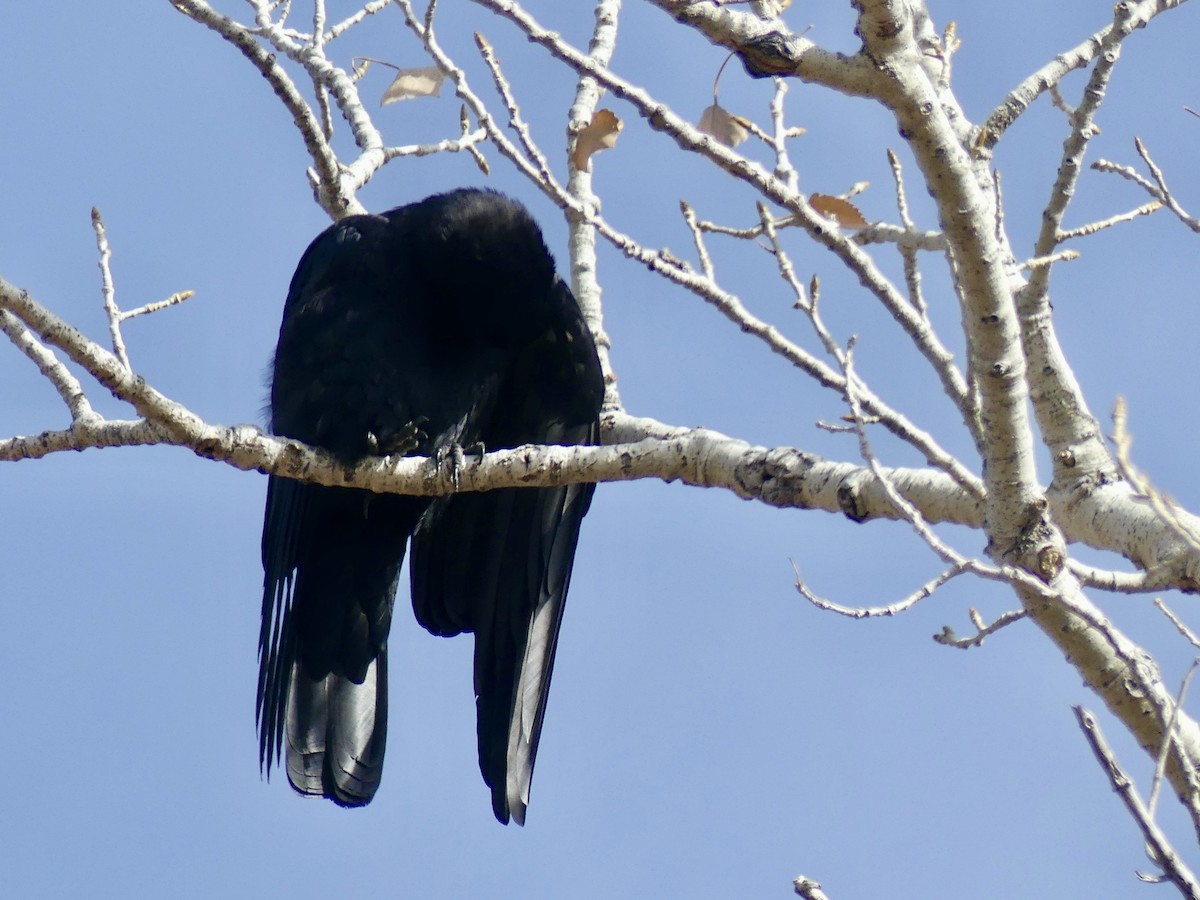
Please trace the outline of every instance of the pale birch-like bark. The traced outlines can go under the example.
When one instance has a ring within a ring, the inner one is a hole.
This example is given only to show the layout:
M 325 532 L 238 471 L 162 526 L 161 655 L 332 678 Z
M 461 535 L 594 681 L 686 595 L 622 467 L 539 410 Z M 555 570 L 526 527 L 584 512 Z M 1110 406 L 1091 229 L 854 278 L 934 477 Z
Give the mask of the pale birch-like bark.
M 950 30 L 939 35 L 922 0 L 856 0 L 858 53 L 835 54 L 778 19 L 781 4 L 649 0 L 686 28 L 735 53 L 754 76 L 776 78 L 771 131 L 756 131 L 776 158 L 773 171 L 724 144 L 612 69 L 621 0 L 597 0 L 588 50 L 573 47 L 511 0 L 477 0 L 561 64 L 578 85 L 564 119 L 567 154 L 547 155 L 521 115 L 520 103 L 485 40 L 477 41 L 496 96 L 483 92 L 438 42 L 436 3 L 422 13 L 408 0 L 374 0 L 332 26 L 319 0 L 307 34 L 284 20 L 291 6 L 252 0 L 253 25 L 232 20 L 202 0 L 170 0 L 175 7 L 231 44 L 259 71 L 289 113 L 310 157 L 309 179 L 317 202 L 333 220 L 365 210 L 356 194 L 384 164 L 433 153 L 494 148 L 562 211 L 568 224 L 571 282 L 598 340 L 607 386 L 602 447 L 523 447 L 463 460 L 367 459 L 348 467 L 316 449 L 246 427 L 210 424 L 144 382 L 126 353 L 120 323 L 159 304 L 123 314 L 116 308 L 103 225 L 95 218 L 113 350 L 98 346 L 19 288 L 0 278 L 0 328 L 52 384 L 69 412 L 68 427 L 0 440 L 0 460 L 34 459 L 65 450 L 167 443 L 238 467 L 321 483 L 425 495 L 508 487 L 651 478 L 722 489 L 772 506 L 825 510 L 859 521 L 902 519 L 948 568 L 895 604 L 855 608 L 818 597 L 796 576 L 802 594 L 823 609 L 856 617 L 898 614 L 964 574 L 1009 583 L 1020 608 L 989 625 L 972 614 L 977 633 L 962 639 L 944 631 L 941 642 L 965 648 L 1022 618 L 1031 618 L 1152 758 L 1157 759 L 1200 836 L 1200 726 L 1177 705 L 1149 654 L 1112 624 L 1084 588 L 1127 593 L 1200 589 L 1200 549 L 1190 537 L 1200 520 L 1129 482 L 1071 370 L 1054 329 L 1050 289 L 1055 265 L 1076 255 L 1063 245 L 1166 207 L 1187 227 L 1197 228 L 1140 141 L 1137 148 L 1152 177 L 1115 162 L 1096 166 L 1136 182 L 1154 202 L 1070 232 L 1062 228 L 1106 87 L 1117 74 L 1122 42 L 1184 0 L 1128 0 L 1115 6 L 1111 23 L 1023 80 L 982 123 L 970 122 L 953 92 L 950 62 L 958 44 Z M 829 461 L 795 447 L 762 448 L 710 430 L 666 424 L 625 410 L 617 389 L 616 352 L 603 326 L 599 240 L 716 308 L 735 328 L 844 401 L 850 424 L 829 426 L 858 434 L 861 460 Z M 758 225 L 743 229 L 702 221 L 685 201 L 681 211 L 696 243 L 697 267 L 603 216 L 590 173 L 563 162 L 606 96 L 758 196 Z M 788 153 L 785 96 L 790 78 L 881 105 L 891 113 L 938 211 L 937 231 L 917 229 L 907 208 L 905 174 L 890 152 L 899 223 L 878 222 L 853 233 L 826 218 L 802 191 Z M 822 321 L 818 283 L 802 284 L 779 236 L 784 230 L 798 230 L 856 277 L 863 290 L 888 313 L 930 369 L 978 454 L 960 460 L 913 414 L 895 408 L 854 370 L 852 347 L 839 346 Z M 463 104 L 460 135 L 437 143 L 388 145 L 367 109 L 335 41 L 394 5 Z M 1069 130 L 1031 258 L 1019 262 L 1006 232 L 1002 189 L 990 155 L 1011 124 L 1044 92 L 1069 116 Z M 825 356 L 806 349 L 754 313 L 722 281 L 705 245 L 708 233 L 724 233 L 765 249 L 816 334 Z M 935 259 L 945 261 L 959 302 L 966 360 L 956 360 L 928 316 L 920 269 Z M 133 409 L 136 419 L 110 420 L 98 416 L 59 352 Z M 921 469 L 881 466 L 868 437 L 876 427 L 913 448 L 929 463 Z M 1180 887 L 1195 884 L 1132 791 L 1126 800 Z M 933 525 L 968 525 L 986 536 L 987 559 L 967 557 L 943 541 Z M 1133 562 L 1136 572 L 1107 570 L 1071 559 L 1072 542 L 1111 551 Z M 1092 67 L 1080 106 L 1068 108 L 1057 90 L 1067 72 Z M 894 248 L 903 259 L 904 281 L 893 283 L 873 253 Z M 355 147 L 346 160 L 333 147 L 341 117 Z M 1051 484 L 1037 480 L 1038 457 L 1050 462 Z M 1115 761 L 1096 749 L 1119 783 Z

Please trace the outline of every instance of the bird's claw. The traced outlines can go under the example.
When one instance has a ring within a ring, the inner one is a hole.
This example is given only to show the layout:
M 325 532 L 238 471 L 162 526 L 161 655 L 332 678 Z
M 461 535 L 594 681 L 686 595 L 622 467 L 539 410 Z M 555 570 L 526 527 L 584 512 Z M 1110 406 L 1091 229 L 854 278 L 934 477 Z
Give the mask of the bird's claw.
M 465 466 L 466 455 L 483 455 L 483 445 L 480 441 L 465 447 L 457 442 L 437 449 L 434 455 L 435 465 L 440 474 L 443 465 L 449 464 L 449 476 L 453 491 L 457 493 L 461 488 L 461 474 Z
M 461 485 L 460 471 L 463 459 L 463 452 L 460 444 L 454 443 L 448 446 L 440 447 L 435 451 L 434 458 L 436 471 L 440 474 L 447 463 L 449 464 L 449 478 L 453 492 L 457 493 Z
M 367 444 L 371 455 L 396 456 L 406 456 L 419 450 L 422 444 L 428 441 L 428 434 L 419 427 L 429 421 L 424 417 L 418 417 L 403 426 L 400 430 L 383 441 L 373 432 L 367 431 Z

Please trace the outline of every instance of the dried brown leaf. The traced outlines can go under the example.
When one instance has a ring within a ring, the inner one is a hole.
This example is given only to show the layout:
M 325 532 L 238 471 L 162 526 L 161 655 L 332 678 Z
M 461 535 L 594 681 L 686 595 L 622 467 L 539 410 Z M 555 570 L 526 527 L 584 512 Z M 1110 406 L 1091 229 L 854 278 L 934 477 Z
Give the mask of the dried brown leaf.
M 578 134 L 571 156 L 572 165 L 579 170 L 591 172 L 590 157 L 597 152 L 614 147 L 618 136 L 623 127 L 623 123 L 611 110 L 601 109 L 594 114 L 591 122 Z
M 821 215 L 837 222 L 841 227 L 849 229 L 857 229 L 867 227 L 869 223 L 856 206 L 848 201 L 838 197 L 814 193 L 808 199 L 809 204 Z
M 395 78 L 381 97 L 380 105 L 382 106 L 409 99 L 439 95 L 445 76 L 437 67 L 422 67 L 398 70 Z
M 716 102 L 704 110 L 697 127 L 703 132 L 711 136 L 721 143 L 732 148 L 745 141 L 750 136 L 750 123 L 742 117 L 731 114 Z

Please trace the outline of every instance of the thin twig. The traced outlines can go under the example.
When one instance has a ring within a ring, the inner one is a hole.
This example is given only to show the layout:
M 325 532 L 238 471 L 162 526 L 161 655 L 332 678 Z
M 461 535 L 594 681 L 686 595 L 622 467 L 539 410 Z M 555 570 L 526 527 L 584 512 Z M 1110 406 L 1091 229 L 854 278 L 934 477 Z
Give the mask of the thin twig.
M 1102 734 L 1094 715 L 1082 707 L 1076 705 L 1073 709 L 1080 727 L 1094 754 L 1104 770 L 1114 791 L 1119 795 L 1144 836 L 1149 856 L 1162 870 L 1164 877 L 1176 885 L 1188 897 L 1200 900 L 1200 885 L 1184 862 L 1180 858 L 1161 829 L 1154 820 L 1152 814 L 1143 803 L 1130 777 L 1124 772 Z M 1145 880 L 1156 880 L 1154 876 L 1147 877 L 1139 874 Z
M 481 56 L 492 75 L 493 81 L 509 115 L 509 125 L 517 135 L 521 145 L 538 170 L 540 177 L 547 179 L 552 178 L 550 165 L 545 155 L 537 145 L 533 138 L 529 127 L 521 115 L 519 106 L 513 94 L 511 87 L 500 66 L 492 47 L 480 33 L 475 33 L 475 42 Z
M 476 129 L 464 133 L 457 139 L 444 139 L 435 143 L 387 147 L 384 151 L 385 160 L 389 161 L 401 157 L 420 157 L 447 152 L 452 153 L 466 151 L 476 157 L 477 165 L 483 157 L 478 156 L 478 145 L 488 139 L 485 129 Z M 486 174 L 486 161 L 483 165 Z
M 108 323 L 113 351 L 126 370 L 133 371 L 120 330 L 120 312 L 115 301 L 115 288 L 110 266 L 111 252 L 107 239 L 106 232 L 99 210 L 93 206 L 91 216 L 99 257 L 98 265 L 102 276 L 102 289 L 103 305 Z
M 1156 598 L 1154 602 L 1156 607 L 1168 618 L 1180 633 L 1195 649 L 1200 650 L 1200 636 L 1198 636 L 1180 619 L 1173 612 L 1160 598 Z
M 1194 231 L 1200 232 L 1200 220 L 1186 212 L 1175 199 L 1166 183 L 1165 176 L 1150 155 L 1148 150 L 1140 138 L 1135 137 L 1135 146 L 1138 153 L 1150 171 L 1158 190 L 1158 196 L 1166 207 L 1171 211 Z
M 1024 271 L 1028 271 L 1050 266 L 1058 262 L 1072 261 L 1079 258 L 1080 252 L 1073 249 L 1066 249 L 1044 256 L 1025 260 L 1019 264 L 1019 268 Z
M 1165 728 L 1156 762 L 1148 806 L 1149 815 L 1154 816 L 1161 787 L 1165 774 L 1166 764 L 1171 743 L 1175 740 L 1177 723 L 1191 680 L 1200 664 L 1200 659 L 1195 659 L 1182 680 L 1166 729 Z M 1161 609 L 1166 609 L 1160 604 Z
M 156 312 L 181 303 L 195 296 L 195 290 L 185 290 L 171 295 L 163 300 L 147 304 L 129 311 L 120 311 L 117 316 L 120 322 L 139 316 Z
M 928 310 L 921 286 L 921 274 L 917 260 L 916 247 L 911 244 L 900 243 L 898 247 L 903 262 L 905 279 L 910 301 L 922 317 L 928 319 Z M 906 233 L 915 232 L 915 225 L 910 214 L 903 180 L 901 163 L 897 154 L 889 148 L 887 155 L 896 188 L 896 200 L 899 217 Z M 944 56 L 944 73 L 948 79 L 950 53 Z
M 976 634 L 961 639 L 950 626 L 944 626 L 941 632 L 933 636 L 935 641 L 944 645 L 961 649 L 968 649 L 982 646 L 984 639 L 1003 628 L 1027 617 L 1028 613 L 1023 610 L 1008 611 L 989 624 L 985 624 L 977 610 L 973 608 L 968 611 L 972 622 L 976 629 Z
M 1074 238 L 1090 236 L 1110 227 L 1130 221 L 1136 218 L 1154 213 L 1163 207 L 1163 202 L 1156 200 L 1142 205 L 1130 211 L 1117 215 L 1073 229 L 1059 232 L 1057 239 L 1060 243 Z M 1096 164 L 1092 164 L 1094 169 Z
M 391 0 L 372 0 L 355 13 L 349 16 L 329 29 L 326 35 L 328 41 L 332 41 L 369 16 L 378 13 L 390 5 Z
M 843 605 L 821 597 L 812 592 L 804 581 L 797 564 L 794 560 L 790 560 L 795 576 L 794 585 L 799 593 L 813 605 L 820 609 L 855 619 L 886 617 L 892 617 L 910 609 L 922 600 L 930 596 L 941 586 L 968 571 L 966 567 L 952 566 L 928 581 L 904 598 L 889 604 L 870 607 L 857 607 Z
M 703 237 L 703 231 L 691 206 L 684 200 L 680 200 L 680 209 L 685 222 L 692 233 L 701 273 L 709 280 L 715 280 L 715 272 L 712 261 Z
M 775 88 L 769 108 L 772 122 L 772 133 L 768 142 L 775 156 L 774 176 L 785 184 L 789 191 L 798 191 L 799 175 L 791 161 L 786 140 L 796 135 L 796 130 L 788 128 L 785 123 L 785 114 L 784 99 L 788 90 L 788 85 L 785 79 L 776 77 L 774 81 Z
M 1200 533 L 1180 514 L 1181 510 L 1173 501 L 1156 489 L 1132 462 L 1132 436 L 1127 427 L 1127 405 L 1123 397 L 1118 397 L 1114 406 L 1113 416 L 1114 432 L 1112 438 L 1116 452 L 1118 468 L 1120 472 L 1133 488 L 1145 497 L 1157 516 L 1171 531 L 1194 551 L 1200 551 Z

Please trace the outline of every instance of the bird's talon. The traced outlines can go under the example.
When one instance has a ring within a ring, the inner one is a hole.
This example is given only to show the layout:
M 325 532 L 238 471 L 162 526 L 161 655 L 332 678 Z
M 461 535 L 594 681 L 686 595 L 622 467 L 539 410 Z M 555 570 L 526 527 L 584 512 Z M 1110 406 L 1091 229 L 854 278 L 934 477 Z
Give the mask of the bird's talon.
M 389 440 L 382 445 L 373 433 L 368 432 L 368 444 L 375 455 L 379 455 L 381 450 L 386 456 L 406 456 L 419 450 L 422 444 L 428 441 L 428 436 L 418 425 L 427 421 L 423 416 L 406 424 Z
M 461 487 L 461 474 L 464 464 L 464 449 L 460 444 L 456 443 L 450 447 L 451 463 L 451 479 L 454 491 L 457 493 Z

